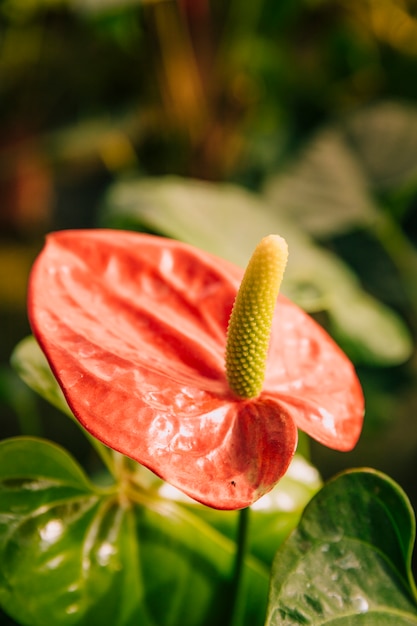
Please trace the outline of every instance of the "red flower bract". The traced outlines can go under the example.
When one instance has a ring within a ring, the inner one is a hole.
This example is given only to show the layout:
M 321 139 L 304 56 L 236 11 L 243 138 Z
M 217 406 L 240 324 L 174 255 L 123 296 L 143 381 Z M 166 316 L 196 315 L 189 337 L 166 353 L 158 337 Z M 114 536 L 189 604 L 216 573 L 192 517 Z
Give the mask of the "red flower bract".
M 224 364 L 227 324 L 243 271 L 230 263 L 185 244 L 160 237 L 113 230 L 61 231 L 50 235 L 34 266 L 30 278 L 28 307 L 31 326 L 76 417 L 85 428 L 106 445 L 133 458 L 193 498 L 217 509 L 238 509 L 249 505 L 271 489 L 285 472 L 295 451 L 298 427 L 327 446 L 340 450 L 352 449 L 359 435 L 363 416 L 363 395 L 352 365 L 323 329 L 295 305 L 280 295 L 274 318 L 263 392 L 256 399 L 238 400 L 228 388 Z

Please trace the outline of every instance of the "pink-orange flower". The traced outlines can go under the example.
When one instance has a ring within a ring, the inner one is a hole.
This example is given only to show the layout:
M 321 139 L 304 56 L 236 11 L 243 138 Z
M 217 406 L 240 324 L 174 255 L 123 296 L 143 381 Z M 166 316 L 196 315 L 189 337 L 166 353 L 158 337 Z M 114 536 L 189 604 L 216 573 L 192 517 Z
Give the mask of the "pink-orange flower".
M 196 500 L 215 508 L 234 509 L 248 506 L 273 487 L 287 469 L 296 448 L 298 427 L 325 445 L 340 450 L 351 450 L 359 437 L 363 416 L 363 394 L 352 364 L 320 326 L 284 296 L 279 296 L 273 323 L 266 373 L 262 393 L 254 399 L 238 399 L 228 388 L 225 369 L 226 328 L 243 271 L 232 264 L 178 241 L 137 233 L 108 230 L 60 231 L 48 236 L 46 245 L 35 263 L 30 279 L 28 308 L 31 325 L 76 418 L 91 433 L 108 446 L 131 457 Z

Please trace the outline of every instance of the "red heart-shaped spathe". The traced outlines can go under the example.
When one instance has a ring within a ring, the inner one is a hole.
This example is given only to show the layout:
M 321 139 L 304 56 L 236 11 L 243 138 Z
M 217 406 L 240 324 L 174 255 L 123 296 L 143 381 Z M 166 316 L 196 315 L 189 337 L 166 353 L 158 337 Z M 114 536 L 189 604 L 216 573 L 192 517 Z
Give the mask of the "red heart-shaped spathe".
M 361 430 L 363 411 L 363 395 L 351 363 L 325 332 L 304 312 L 280 295 L 276 309 L 263 393 L 253 400 L 236 399 L 227 387 L 224 362 L 227 324 L 243 271 L 225 261 L 180 242 L 142 234 L 108 230 L 61 231 L 50 236 L 32 271 L 29 292 L 29 314 L 33 331 L 45 353 L 72 410 L 84 427 L 102 442 L 141 463 L 195 499 L 216 508 L 231 509 L 246 507 L 272 488 L 286 470 L 296 448 L 297 426 L 327 445 L 344 451 L 354 446 Z

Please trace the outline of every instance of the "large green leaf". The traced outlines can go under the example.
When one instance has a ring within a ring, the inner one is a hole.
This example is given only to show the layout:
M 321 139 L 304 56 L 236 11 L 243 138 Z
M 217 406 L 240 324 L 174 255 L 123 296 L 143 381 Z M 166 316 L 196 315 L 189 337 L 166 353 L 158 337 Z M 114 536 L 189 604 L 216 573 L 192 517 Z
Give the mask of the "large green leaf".
M 313 236 L 326 236 L 348 231 L 359 226 L 368 227 L 374 225 L 378 217 L 378 209 L 371 196 L 367 179 L 362 170 L 356 156 L 337 127 L 327 127 L 318 132 L 301 150 L 294 160 L 287 167 L 267 180 L 264 191 L 266 197 L 278 212 L 294 220 Z
M 314 238 L 332 237 L 357 229 L 367 229 L 368 236 L 378 241 L 378 249 L 391 260 L 388 266 L 396 269 L 391 279 L 398 281 L 413 307 L 417 306 L 415 279 L 417 268 L 417 253 L 398 221 L 412 206 L 417 187 L 417 108 L 392 102 L 383 102 L 358 111 L 321 129 L 305 144 L 296 157 L 281 171 L 268 178 L 263 192 L 277 213 L 297 223 Z M 352 348 L 354 356 L 363 350 L 358 341 L 347 336 L 360 332 L 360 339 L 375 323 L 375 331 L 369 335 L 385 337 L 384 327 L 397 328 L 397 332 L 389 332 L 388 337 L 403 338 L 388 348 L 381 360 L 396 361 L 395 352 L 401 360 L 405 345 L 397 316 L 387 313 L 382 321 L 380 306 L 375 307 L 371 300 L 356 298 L 353 309 L 364 314 L 364 327 L 350 328 L 349 320 L 357 318 L 355 311 L 349 317 L 340 313 L 343 306 L 330 307 L 331 315 L 336 317 L 334 329 L 339 341 L 343 342 L 345 338 Z M 377 204 L 377 198 L 383 201 L 385 210 Z M 396 218 L 392 217 L 386 209 L 389 205 Z
M 376 192 L 410 186 L 414 190 L 417 180 L 417 108 L 393 102 L 384 102 L 363 109 L 345 118 L 341 122 L 328 125 L 318 131 L 303 147 L 295 158 L 282 170 L 268 178 L 264 187 L 265 196 L 278 213 L 294 220 L 313 236 L 320 237 L 333 236 L 357 228 L 367 228 L 377 233 L 384 216 L 372 195 Z
M 307 507 L 298 528 L 275 556 L 266 626 L 286 626 L 300 624 L 350 626 L 417 625 L 417 603 L 414 583 L 411 574 L 411 556 L 415 531 L 415 522 L 411 507 L 405 495 L 393 481 L 380 473 L 370 470 L 355 470 L 341 475 L 326 485 L 313 499 Z
M 363 291 L 358 279 L 338 257 L 318 246 L 285 215 L 274 208 L 257 196 L 231 184 L 216 184 L 170 177 L 122 181 L 113 186 L 107 198 L 102 219 L 104 225 L 142 230 L 149 229 L 195 245 L 244 267 L 260 239 L 268 233 L 279 233 L 287 239 L 290 251 L 289 260 L 283 284 L 283 292 L 295 302 L 308 311 L 327 311 L 336 339 L 348 353 L 362 362 L 374 364 L 397 364 L 408 358 L 412 350 L 412 342 L 409 332 L 398 315 Z M 352 302 L 361 315 L 343 315 L 343 333 L 340 324 L 341 310 L 349 311 Z
M 345 134 L 346 143 L 351 146 L 356 155 L 360 165 L 371 185 L 376 189 L 390 189 L 406 185 L 415 184 L 417 180 L 417 106 L 392 100 L 380 102 L 364 108 L 347 117 L 341 125 L 341 129 Z
M 235 549 L 235 544 L 179 504 L 143 490 L 121 472 L 119 484 L 105 490 L 97 488 L 87 479 L 78 465 L 65 451 L 51 443 L 39 439 L 15 438 L 0 442 L 0 602 L 5 611 L 20 623 L 26 626 L 111 624 L 115 626 L 163 626 L 224 624 L 228 614 Z M 253 558 L 247 558 L 243 580 L 244 616 L 239 622 L 242 626 L 264 623 L 269 571 Z

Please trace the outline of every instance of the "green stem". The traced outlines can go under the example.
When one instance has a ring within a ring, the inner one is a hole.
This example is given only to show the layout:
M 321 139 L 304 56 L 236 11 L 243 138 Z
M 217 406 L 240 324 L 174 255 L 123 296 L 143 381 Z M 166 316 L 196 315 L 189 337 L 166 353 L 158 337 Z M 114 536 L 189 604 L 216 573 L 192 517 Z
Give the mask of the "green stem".
M 237 548 L 235 558 L 234 567 L 230 591 L 230 606 L 229 604 L 230 616 L 228 622 L 231 626 L 238 626 L 241 622 L 241 613 L 243 609 L 242 602 L 242 584 L 244 567 L 244 563 L 247 551 L 248 541 L 249 513 L 250 511 L 249 507 L 239 511 L 239 515 L 237 533 Z
M 374 231 L 379 241 L 401 275 L 406 292 L 415 311 L 417 311 L 417 289 L 415 280 L 417 268 L 417 256 L 415 248 L 394 219 L 387 212 L 381 213 L 375 227 Z

